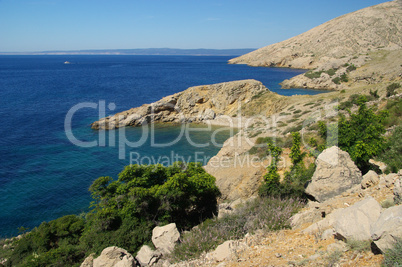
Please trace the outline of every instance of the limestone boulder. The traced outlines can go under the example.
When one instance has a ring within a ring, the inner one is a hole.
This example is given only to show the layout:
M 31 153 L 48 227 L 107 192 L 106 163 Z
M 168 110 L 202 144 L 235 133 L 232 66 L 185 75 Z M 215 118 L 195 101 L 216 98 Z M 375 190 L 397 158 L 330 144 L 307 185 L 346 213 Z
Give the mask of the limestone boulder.
M 371 239 L 371 226 L 377 221 L 380 216 L 382 209 L 379 203 L 372 197 L 367 198 L 358 202 L 351 206 L 347 208 L 343 209 L 342 213 L 338 213 L 334 218 L 333 225 L 332 225 L 338 238 L 348 240 L 367 240 Z
M 396 242 L 397 239 L 402 239 L 402 205 L 391 207 L 383 211 L 381 215 L 377 221 L 372 225 L 371 230 L 372 235 L 371 236 L 374 242 L 379 249 L 384 252 L 388 249 L 392 248 Z
M 152 250 L 149 246 L 145 245 L 143 245 L 135 257 L 137 261 L 140 266 L 151 266 L 159 260 L 161 256 L 161 254 L 157 251 Z
M 362 180 L 362 176 L 360 171 L 351 159 L 348 153 L 343 151 L 337 147 L 334 146 L 323 151 L 316 160 L 316 165 L 317 167 L 311 181 L 306 188 L 306 193 L 314 197 L 317 201 L 322 202 L 340 194 L 350 189 L 356 185 L 360 184 Z
M 94 256 L 95 254 L 93 253 L 91 254 L 86 258 L 85 258 L 84 262 L 79 266 L 81 267 L 93 267 Z
M 230 260 L 232 257 L 236 249 L 236 242 L 232 240 L 229 240 L 218 246 L 213 252 L 208 255 L 208 258 L 218 262 L 221 262 L 225 260 Z
M 93 260 L 93 267 L 134 267 L 135 265 L 135 260 L 133 256 L 125 250 L 124 249 L 113 246 L 114 247 L 109 247 L 104 249 L 101 254 L 100 256 Z
M 165 255 L 170 254 L 173 250 L 180 237 L 180 234 L 177 228 L 175 223 L 171 223 L 162 227 L 155 227 L 152 232 L 152 241 L 156 248 L 161 251 L 162 254 Z

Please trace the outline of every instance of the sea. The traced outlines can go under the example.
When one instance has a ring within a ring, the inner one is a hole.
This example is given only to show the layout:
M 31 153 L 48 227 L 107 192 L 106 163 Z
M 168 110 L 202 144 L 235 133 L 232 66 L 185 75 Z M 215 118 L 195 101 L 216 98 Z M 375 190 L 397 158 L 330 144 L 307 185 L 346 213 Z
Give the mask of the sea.
M 193 86 L 247 79 L 259 80 L 272 91 L 282 95 L 307 94 L 317 94 L 323 91 L 297 89 L 281 90 L 279 82 L 305 72 L 295 69 L 251 67 L 244 65 L 228 65 L 228 56 L 127 56 L 98 55 L 84 56 L 59 55 L 45 56 L 11 56 L 0 56 L 0 238 L 18 235 L 20 227 L 32 229 L 44 221 L 49 221 L 68 214 L 81 214 L 88 212 L 91 198 L 88 188 L 95 179 L 102 176 L 117 178 L 118 173 L 128 164 L 169 164 L 176 160 L 205 162 L 218 152 L 224 141 L 234 134 L 235 130 L 194 125 L 180 126 L 162 125 L 126 128 L 122 131 L 99 132 L 91 129 L 90 124 L 101 117 L 156 101 L 165 96 L 179 92 Z

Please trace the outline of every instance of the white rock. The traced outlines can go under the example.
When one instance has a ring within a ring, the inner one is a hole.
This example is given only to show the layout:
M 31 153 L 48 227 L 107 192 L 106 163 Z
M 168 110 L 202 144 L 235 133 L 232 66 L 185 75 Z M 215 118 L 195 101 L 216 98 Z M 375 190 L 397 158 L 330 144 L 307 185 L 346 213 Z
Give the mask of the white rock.
M 115 247 L 109 247 L 104 249 L 99 257 L 93 260 L 93 267 L 131 267 L 135 266 L 135 261 L 132 255 L 125 250 L 114 246 Z
M 230 260 L 236 248 L 236 244 L 234 241 L 230 240 L 229 240 L 220 245 L 210 254 L 210 258 L 218 262 L 220 262 L 226 260 Z
M 374 242 L 379 249 L 383 252 L 387 249 L 392 248 L 396 242 L 396 238 L 402 239 L 402 205 L 391 207 L 383 211 L 381 215 L 377 221 L 372 225 L 371 230 L 372 235 L 371 236 Z
M 361 183 L 362 177 L 360 170 L 359 170 L 351 159 L 348 153 L 341 150 L 338 147 L 334 146 L 323 151 L 318 157 L 316 161 L 317 168 L 311 180 L 306 189 L 306 193 L 314 197 L 317 201 L 322 202 L 336 196 L 341 194 L 356 185 Z
M 152 250 L 149 246 L 145 245 L 143 245 L 135 257 L 138 263 L 142 266 L 150 266 L 156 262 L 158 261 L 158 260 L 161 256 L 161 254 L 157 251 Z
M 173 250 L 176 244 L 180 237 L 180 235 L 179 231 L 178 231 L 175 223 L 171 223 L 162 227 L 155 227 L 152 232 L 152 241 L 156 248 L 161 251 L 163 255 L 170 254 Z
M 347 240 L 367 240 L 371 239 L 371 225 L 375 223 L 380 216 L 382 208 L 378 202 L 372 197 L 367 198 L 349 207 L 344 209 L 342 213 L 334 217 L 333 227 L 335 231 L 337 236 L 341 237 Z

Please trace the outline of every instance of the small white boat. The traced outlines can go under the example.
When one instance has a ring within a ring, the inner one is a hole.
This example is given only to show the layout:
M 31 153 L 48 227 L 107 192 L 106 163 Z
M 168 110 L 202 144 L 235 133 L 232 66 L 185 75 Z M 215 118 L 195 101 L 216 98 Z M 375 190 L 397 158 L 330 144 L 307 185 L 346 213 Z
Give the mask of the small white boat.
M 72 64 L 68 61 L 65 61 L 64 64 Z

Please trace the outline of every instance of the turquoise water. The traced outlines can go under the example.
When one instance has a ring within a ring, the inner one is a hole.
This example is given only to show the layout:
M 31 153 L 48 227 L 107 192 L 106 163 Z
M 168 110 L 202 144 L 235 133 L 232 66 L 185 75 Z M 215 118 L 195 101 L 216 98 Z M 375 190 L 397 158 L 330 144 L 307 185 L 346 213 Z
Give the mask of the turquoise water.
M 205 161 L 219 151 L 220 147 L 211 143 L 211 134 L 214 129 L 207 131 L 191 131 L 191 140 L 198 144 L 209 144 L 202 147 L 196 147 L 183 138 L 169 146 L 159 147 L 178 138 L 183 128 L 158 125 L 154 131 L 156 143 L 160 146 L 151 145 L 151 135 L 147 137 L 145 143 L 139 147 L 119 146 L 124 140 L 119 139 L 119 132 L 109 131 L 105 137 L 105 146 L 81 147 L 72 144 L 65 134 L 64 123 L 66 115 L 71 108 L 80 103 L 96 105 L 103 101 L 107 105 L 112 104 L 117 107 L 106 115 L 156 101 L 163 97 L 186 89 L 191 86 L 251 78 L 259 80 L 272 90 L 282 94 L 316 94 L 320 91 L 298 90 L 281 90 L 277 83 L 303 72 L 298 70 L 259 68 L 227 64 L 228 57 L 150 56 L 0 56 L 0 123 L 0 159 L 0 238 L 16 235 L 20 226 L 32 228 L 44 221 L 48 221 L 67 214 L 77 214 L 87 211 L 91 200 L 88 189 L 93 180 L 101 176 L 117 176 L 124 166 L 130 164 L 130 157 L 140 163 L 153 163 L 157 162 L 165 164 L 177 159 Z M 90 129 L 90 123 L 98 119 L 98 109 L 86 107 L 78 110 L 74 115 L 72 121 L 72 132 L 76 138 L 82 141 L 99 141 L 99 132 Z M 143 135 L 144 128 L 126 128 L 124 134 L 132 143 Z M 232 133 L 228 131 L 221 131 L 216 137 L 218 143 L 223 143 Z M 66 60 L 72 64 L 63 64 Z

